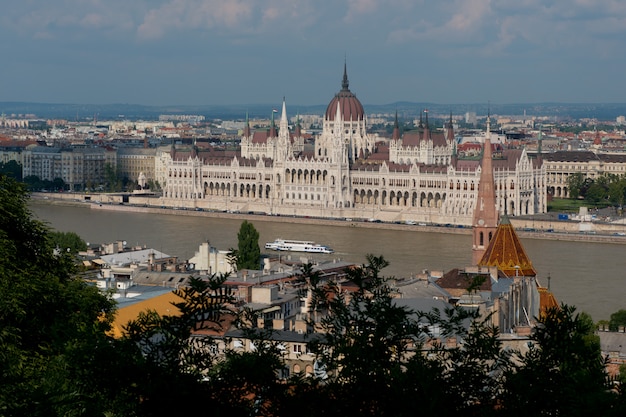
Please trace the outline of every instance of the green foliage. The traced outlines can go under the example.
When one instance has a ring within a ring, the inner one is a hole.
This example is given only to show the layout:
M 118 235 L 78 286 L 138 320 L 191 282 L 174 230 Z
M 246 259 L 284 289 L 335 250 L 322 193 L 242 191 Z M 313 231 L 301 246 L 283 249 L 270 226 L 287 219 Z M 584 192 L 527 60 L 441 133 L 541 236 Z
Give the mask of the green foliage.
M 607 187 L 597 182 L 593 182 L 587 189 L 585 195 L 585 200 L 589 203 L 593 205 L 597 205 L 598 203 L 602 202 L 607 199 L 608 195 L 608 191 Z
M 132 191 L 134 185 L 127 176 L 123 176 L 117 168 L 113 164 L 107 163 L 104 168 L 105 168 L 104 176 L 106 184 L 106 191 L 111 192 Z
M 226 256 L 228 264 L 229 264 L 234 271 L 236 271 L 238 262 L 239 254 L 238 250 L 233 248 L 229 248 Z
M 70 253 L 76 254 L 80 251 L 85 251 L 87 248 L 87 244 L 77 233 L 73 232 L 68 232 L 50 231 L 49 235 L 52 246 L 61 250 L 66 251 L 68 248 Z
M 585 177 L 582 173 L 574 173 L 568 177 L 567 182 L 571 198 L 575 199 L 582 197 L 587 204 L 597 205 L 601 206 L 611 204 L 622 207 L 626 199 L 626 177 L 612 174 L 604 174 L 594 179 Z
M 259 234 L 253 225 L 246 220 L 244 220 L 241 225 L 238 235 L 237 267 L 239 269 L 247 269 L 258 270 L 260 266 L 260 259 Z
M 581 206 L 582 207 L 587 207 L 588 203 L 583 200 L 578 199 L 566 198 L 553 198 L 548 204 L 548 212 L 561 212 L 578 213 Z
M 30 191 L 36 191 L 45 190 L 53 192 L 67 190 L 68 187 L 62 178 L 56 178 L 52 181 L 48 180 L 41 180 L 38 176 L 32 175 L 24 178 L 24 182 L 27 186 Z
M 506 377 L 503 396 L 503 403 L 508 415 L 518 416 L 529 415 L 566 415 L 570 416 L 607 415 L 613 400 L 605 369 L 606 360 L 600 355 L 599 337 L 594 334 L 595 327 L 589 315 L 575 313 L 575 308 L 565 305 L 551 309 L 541 318 L 540 323 L 532 337 L 533 342 L 526 353 L 518 353 L 519 364 Z
M 311 268 L 303 268 L 312 295 L 311 310 L 325 310 L 327 315 L 320 321 L 324 336 L 309 343 L 309 347 L 324 366 L 328 377 L 314 386 L 326 396 L 314 409 L 322 415 L 412 416 L 418 408 L 426 415 L 432 413 L 469 413 L 473 415 L 485 415 L 494 409 L 494 399 L 499 390 L 501 381 L 492 375 L 502 374 L 509 365 L 508 354 L 501 349 L 497 328 L 488 325 L 488 320 L 478 320 L 479 313 L 452 307 L 444 311 L 421 312 L 399 305 L 394 292 L 380 272 L 388 264 L 382 256 L 367 255 L 367 264 L 345 272 L 356 288 L 348 294 L 334 283 L 322 283 Z M 464 341 L 448 347 L 449 340 Z M 310 387 L 305 393 L 310 396 Z
M 620 207 L 624 206 L 626 199 L 626 180 L 618 180 L 620 181 L 615 181 L 609 184 L 608 189 L 609 201 L 614 205 Z
M 10 178 L 12 178 L 18 181 L 22 181 L 22 165 L 18 162 L 14 160 L 11 160 L 5 163 L 0 161 L 0 174 L 3 174 Z
M 586 177 L 581 173 L 577 172 L 572 174 L 567 177 L 567 184 L 569 191 L 570 196 L 575 199 L 582 195 L 585 188 Z
M 25 186 L 0 175 L 0 415 L 59 416 L 145 416 L 197 414 L 198 402 L 205 402 L 213 416 L 408 416 L 436 414 L 481 416 L 582 415 L 622 416 L 626 410 L 626 389 L 610 386 L 591 317 L 565 305 L 543 314 L 529 342 L 516 350 L 503 348 L 497 326 L 477 311 L 455 307 L 420 312 L 405 305 L 382 272 L 389 263 L 381 256 L 368 255 L 366 264 L 345 271 L 348 282 L 326 282 L 312 264 L 304 265 L 295 284 L 302 285 L 301 297 L 307 298 L 309 327 L 323 331 L 308 335 L 308 348 L 316 357 L 316 371 L 310 377 L 299 373 L 285 380 L 285 355 L 271 330 L 257 329 L 254 311 L 236 311 L 234 295 L 226 285 L 227 274 L 190 279 L 190 285 L 175 291 L 182 301 L 172 304 L 178 314 L 163 316 L 148 310 L 127 325 L 124 337 L 118 341 L 107 336 L 115 309 L 113 300 L 75 277 L 72 260 L 66 252 L 55 254 L 49 231 L 27 211 Z M 253 341 L 254 349 L 217 351 L 218 343 L 229 347 L 229 338 L 202 337 L 202 333 L 221 333 L 235 322 L 240 328 L 230 335 Z M 258 251 L 258 234 L 251 224 L 243 222 L 239 241 L 254 242 Z M 611 315 L 612 322 L 623 323 L 626 310 Z M 238 257 L 255 246 L 239 245 Z
M 112 387 L 101 386 L 99 379 L 91 380 L 80 379 L 81 375 L 112 371 L 108 363 L 101 362 L 102 358 L 111 356 L 114 348 L 104 333 L 110 328 L 115 303 L 94 287 L 75 277 L 73 262 L 66 253 L 55 255 L 48 236 L 48 229 L 40 222 L 33 219 L 26 205 L 26 194 L 24 185 L 0 175 L 0 353 L 0 414 L 7 415 L 55 416 L 100 414 L 110 410 L 117 397 L 110 397 Z
M 626 326 L 626 312 L 625 308 L 611 314 L 609 322 L 609 330 L 612 331 L 618 331 L 619 327 L 622 326 Z

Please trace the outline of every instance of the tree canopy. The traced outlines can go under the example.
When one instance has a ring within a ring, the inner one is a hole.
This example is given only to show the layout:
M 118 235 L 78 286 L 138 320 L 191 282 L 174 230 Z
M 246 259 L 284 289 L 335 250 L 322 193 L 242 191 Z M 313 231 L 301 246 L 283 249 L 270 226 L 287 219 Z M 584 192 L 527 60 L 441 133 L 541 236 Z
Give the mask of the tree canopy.
M 259 232 L 255 229 L 254 225 L 246 220 L 244 220 L 241 225 L 238 234 L 237 266 L 238 269 L 251 269 L 255 270 L 259 269 L 260 261 Z
M 87 249 L 87 244 L 78 234 L 74 232 L 70 232 L 50 231 L 49 234 L 52 246 L 61 250 L 69 251 L 69 253 L 74 254 Z
M 107 378 L 120 373 L 123 368 L 115 368 L 114 351 L 105 333 L 109 329 L 116 305 L 109 297 L 75 277 L 74 262 L 66 252 L 55 253 L 49 239 L 47 227 L 33 218 L 26 205 L 27 196 L 24 186 L 0 174 L 0 353 L 0 414 L 40 416 L 90 415 L 108 410 L 119 396 L 110 396 L 114 387 L 105 385 Z M 101 372 L 102 378 L 95 377 Z
M 175 290 L 181 301 L 172 304 L 178 314 L 163 315 L 147 310 L 127 324 L 121 340 L 108 336 L 116 305 L 108 295 L 76 278 L 74 265 L 68 252 L 55 252 L 47 227 L 30 216 L 24 186 L 0 175 L 0 415 L 57 416 L 150 416 L 195 414 L 217 416 L 390 416 L 441 415 L 502 416 L 551 415 L 584 416 L 621 416 L 626 414 L 626 393 L 622 385 L 612 385 L 605 371 L 605 364 L 591 318 L 564 304 L 541 315 L 532 335 L 517 347 L 504 346 L 498 330 L 479 311 L 452 306 L 422 312 L 402 305 L 394 288 L 382 272 L 388 263 L 383 256 L 367 255 L 365 264 L 347 269 L 342 283 L 324 279 L 312 264 L 304 265 L 296 281 L 307 304 L 306 316 L 311 331 L 304 338 L 315 363 L 313 372 L 287 372 L 287 356 L 273 330 L 259 328 L 255 311 L 237 308 L 237 300 L 225 274 L 191 278 L 189 285 Z M 210 337 L 233 324 L 256 348 L 248 350 L 219 349 L 218 340 Z M 239 239 L 258 244 L 258 232 L 245 221 Z M 240 253 L 254 247 L 239 246 Z

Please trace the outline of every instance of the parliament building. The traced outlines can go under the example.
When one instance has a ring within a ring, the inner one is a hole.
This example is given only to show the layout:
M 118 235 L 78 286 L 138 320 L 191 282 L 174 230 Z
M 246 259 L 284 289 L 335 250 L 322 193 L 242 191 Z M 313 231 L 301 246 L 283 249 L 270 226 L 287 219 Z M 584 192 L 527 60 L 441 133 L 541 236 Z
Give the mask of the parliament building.
M 341 89 L 331 100 L 324 115 L 322 131 L 311 144 L 305 139 L 298 121 L 290 130 L 285 99 L 278 122 L 272 119 L 269 129 L 252 131 L 248 119 L 242 133 L 240 150 L 234 151 L 192 148 L 178 149 L 174 146 L 157 156 L 156 168 L 157 180 L 163 185 L 163 205 L 175 207 L 330 218 L 364 219 L 391 222 L 419 222 L 471 226 L 481 174 L 480 158 L 462 159 L 457 156 L 455 137 L 451 119 L 439 132 L 430 128 L 426 112 L 424 121 L 412 131 L 400 132 L 397 119 L 391 139 L 368 133 L 367 117 L 360 101 L 350 88 L 345 65 Z M 514 216 L 546 213 L 546 173 L 541 157 L 531 159 L 525 150 L 510 150 L 498 145 L 491 145 L 496 205 L 502 215 Z

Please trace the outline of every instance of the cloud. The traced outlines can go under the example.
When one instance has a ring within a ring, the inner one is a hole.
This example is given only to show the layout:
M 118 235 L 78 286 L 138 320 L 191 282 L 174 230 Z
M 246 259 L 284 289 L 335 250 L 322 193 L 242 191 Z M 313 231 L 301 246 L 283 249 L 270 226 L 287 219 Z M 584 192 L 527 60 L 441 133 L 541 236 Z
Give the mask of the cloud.
M 378 0 L 347 0 L 348 8 L 347 12 L 345 16 L 345 21 L 350 22 L 358 19 L 362 15 L 366 14 L 370 14 L 374 12 L 378 9 Z
M 133 13 L 136 8 L 135 6 L 129 6 L 129 2 L 120 0 L 112 0 L 108 1 L 98 0 L 83 1 L 77 0 L 65 0 L 61 6 L 55 2 L 39 1 L 19 2 L 14 6 L 3 10 L 3 14 L 0 21 L 4 30 L 10 31 L 20 36 L 29 37 L 36 39 L 63 39 L 68 36 L 74 36 L 81 33 L 99 31 L 110 34 L 126 31 L 133 27 Z
M 274 31 L 282 29 L 284 34 L 296 27 L 301 25 L 308 27 L 312 25 L 311 17 L 319 15 L 315 8 L 313 0 L 187 0 L 170 0 L 158 6 L 148 10 L 137 29 L 137 36 L 142 40 L 156 39 L 167 36 L 170 31 L 175 30 L 179 31 L 216 30 L 237 36 L 242 34 L 261 33 L 266 30 Z
M 252 15 L 252 5 L 250 1 L 242 0 L 172 0 L 156 8 L 149 10 L 137 30 L 137 35 L 142 39 L 153 39 L 162 37 L 171 29 L 183 30 L 196 29 L 208 29 L 217 27 L 232 28 L 240 26 L 242 22 L 249 20 Z

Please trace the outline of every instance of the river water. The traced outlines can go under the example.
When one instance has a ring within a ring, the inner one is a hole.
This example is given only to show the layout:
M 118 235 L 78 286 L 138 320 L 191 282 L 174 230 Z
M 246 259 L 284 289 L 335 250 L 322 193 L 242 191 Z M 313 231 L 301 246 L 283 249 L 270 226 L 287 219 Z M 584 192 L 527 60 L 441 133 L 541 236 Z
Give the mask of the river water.
M 364 263 L 366 254 L 384 255 L 391 265 L 383 271 L 386 276 L 406 277 L 426 269 L 446 271 L 455 267 L 463 268 L 471 264 L 471 237 L 467 235 L 438 233 L 410 230 L 392 230 L 326 225 L 297 224 L 274 221 L 251 221 L 260 235 L 259 242 L 262 248 L 264 243 L 279 238 L 310 240 L 330 246 L 336 252 L 331 255 L 313 255 L 313 258 L 325 259 L 340 258 L 349 262 Z M 242 219 L 231 219 L 175 215 L 135 213 L 118 211 L 92 210 L 87 206 L 74 206 L 54 205 L 33 201 L 30 207 L 35 215 L 56 230 L 75 232 L 88 242 L 106 243 L 125 239 L 129 245 L 144 245 L 182 259 L 191 259 L 202 242 L 207 241 L 220 250 L 237 247 L 237 235 Z M 547 287 L 549 275 L 551 289 L 559 301 L 576 306 L 578 310 L 589 313 L 595 321 L 609 319 L 610 314 L 626 307 L 626 245 L 605 243 L 573 242 L 531 239 L 521 240 L 538 273 L 541 284 Z

